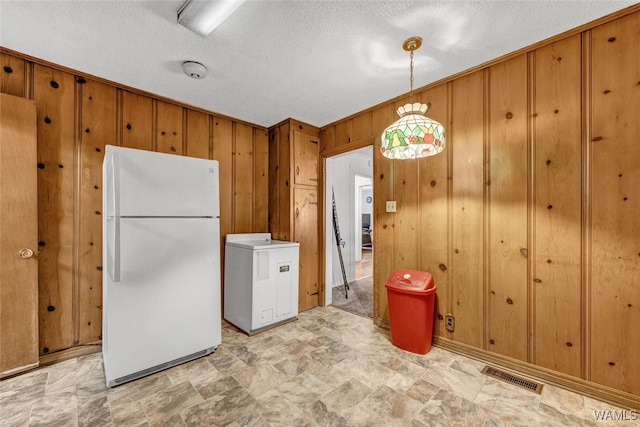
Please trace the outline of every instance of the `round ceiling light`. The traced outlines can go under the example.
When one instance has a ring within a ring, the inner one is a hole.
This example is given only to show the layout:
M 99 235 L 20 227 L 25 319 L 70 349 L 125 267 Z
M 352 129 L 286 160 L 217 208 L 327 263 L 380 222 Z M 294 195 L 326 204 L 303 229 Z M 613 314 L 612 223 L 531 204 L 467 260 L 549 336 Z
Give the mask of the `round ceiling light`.
M 207 73 L 207 68 L 202 64 L 198 62 L 192 61 L 187 61 L 183 63 L 183 70 L 186 75 L 192 78 L 197 79 L 202 79 L 206 77 Z

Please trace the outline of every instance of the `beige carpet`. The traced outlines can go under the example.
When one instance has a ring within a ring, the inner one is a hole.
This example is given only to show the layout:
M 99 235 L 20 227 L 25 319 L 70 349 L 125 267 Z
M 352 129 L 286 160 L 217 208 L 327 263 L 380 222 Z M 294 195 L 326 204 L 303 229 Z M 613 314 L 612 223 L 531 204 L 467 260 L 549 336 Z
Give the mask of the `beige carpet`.
M 332 289 L 333 306 L 340 309 L 367 317 L 373 318 L 373 275 L 353 281 L 349 285 L 348 298 L 345 298 L 344 286 L 337 286 Z

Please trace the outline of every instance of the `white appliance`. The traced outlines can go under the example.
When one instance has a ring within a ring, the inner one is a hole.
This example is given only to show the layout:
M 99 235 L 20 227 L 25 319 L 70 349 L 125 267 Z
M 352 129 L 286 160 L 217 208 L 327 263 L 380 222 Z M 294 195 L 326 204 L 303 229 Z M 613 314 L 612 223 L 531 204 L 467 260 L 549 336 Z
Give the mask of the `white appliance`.
M 230 234 L 226 236 L 225 253 L 224 318 L 229 322 L 250 335 L 263 330 L 297 318 L 298 310 L 298 282 L 299 242 L 272 240 L 270 233 L 254 233 L 252 234 Z
M 217 161 L 199 159 L 113 146 L 107 146 L 103 166 L 103 333 L 102 340 L 104 364 L 107 386 L 112 387 L 211 353 L 221 343 L 219 223 L 218 173 L 219 169 Z

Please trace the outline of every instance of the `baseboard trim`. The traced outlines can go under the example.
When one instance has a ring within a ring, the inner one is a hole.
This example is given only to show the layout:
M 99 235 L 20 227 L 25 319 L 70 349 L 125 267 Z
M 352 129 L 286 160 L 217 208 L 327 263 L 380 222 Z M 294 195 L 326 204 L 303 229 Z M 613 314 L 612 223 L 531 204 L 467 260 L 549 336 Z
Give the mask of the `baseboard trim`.
M 640 410 L 640 396 L 614 389 L 610 387 L 591 382 L 515 359 L 441 337 L 433 336 L 433 345 L 503 369 L 508 369 L 518 374 L 528 376 L 534 379 L 574 392 L 630 410 Z
M 1 372 L 0 373 L 0 378 L 1 380 L 10 378 L 27 372 L 28 371 L 36 369 L 39 367 L 39 361 L 34 363 L 22 366 Z
M 40 356 L 40 367 L 47 366 L 56 363 L 82 356 L 96 353 L 102 351 L 101 341 L 96 342 L 74 347 L 49 354 Z

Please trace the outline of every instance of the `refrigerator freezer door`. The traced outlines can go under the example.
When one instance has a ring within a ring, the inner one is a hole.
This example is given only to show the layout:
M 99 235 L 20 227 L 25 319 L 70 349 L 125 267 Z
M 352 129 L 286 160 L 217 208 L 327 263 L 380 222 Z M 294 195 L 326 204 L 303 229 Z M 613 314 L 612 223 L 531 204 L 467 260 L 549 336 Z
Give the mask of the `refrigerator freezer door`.
M 105 185 L 109 202 L 106 207 L 106 216 L 219 216 L 218 185 L 218 165 L 217 161 L 111 146 L 106 146 L 104 167 Z
M 214 218 L 120 218 L 119 246 L 108 248 L 113 253 L 118 252 L 120 261 L 118 283 L 111 280 L 113 268 L 107 264 L 104 276 L 104 324 L 103 349 L 108 385 L 116 385 L 115 380 L 206 350 L 211 351 L 221 343 L 219 227 L 219 220 Z M 108 222 L 106 227 L 113 226 L 116 222 Z

